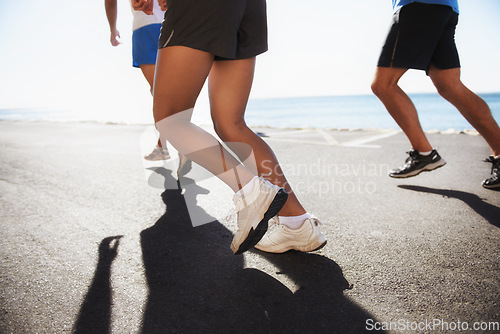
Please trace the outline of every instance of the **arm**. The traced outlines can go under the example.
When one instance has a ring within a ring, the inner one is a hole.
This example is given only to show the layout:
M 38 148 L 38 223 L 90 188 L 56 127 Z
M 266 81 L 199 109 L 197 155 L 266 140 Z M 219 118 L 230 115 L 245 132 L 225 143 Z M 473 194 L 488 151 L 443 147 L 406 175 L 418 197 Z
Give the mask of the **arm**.
M 119 32 L 116 27 L 117 17 L 117 0 L 105 0 L 105 8 L 108 21 L 110 28 L 111 34 L 110 41 L 113 46 L 116 46 L 120 44 L 119 40 L 120 36 Z
M 153 13 L 153 1 L 155 0 L 132 0 L 132 6 L 135 10 L 142 11 L 146 14 L 148 15 L 152 15 Z

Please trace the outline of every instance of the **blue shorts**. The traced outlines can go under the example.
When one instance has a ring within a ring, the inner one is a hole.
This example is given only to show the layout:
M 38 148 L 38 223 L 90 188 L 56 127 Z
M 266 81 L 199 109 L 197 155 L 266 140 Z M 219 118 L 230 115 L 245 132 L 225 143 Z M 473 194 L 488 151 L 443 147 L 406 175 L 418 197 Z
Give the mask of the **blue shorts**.
M 161 24 L 159 23 L 157 24 L 151 24 L 140 28 L 133 31 L 132 40 L 132 46 L 133 66 L 138 67 L 144 64 L 156 64 L 156 59 L 158 47 L 158 42 L 161 28 Z

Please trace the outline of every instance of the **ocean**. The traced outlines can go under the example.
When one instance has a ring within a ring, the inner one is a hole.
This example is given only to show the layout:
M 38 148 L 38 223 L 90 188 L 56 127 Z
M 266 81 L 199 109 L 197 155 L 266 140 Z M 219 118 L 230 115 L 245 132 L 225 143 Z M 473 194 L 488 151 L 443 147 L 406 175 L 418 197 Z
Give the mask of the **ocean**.
M 302 97 L 255 99 L 250 99 L 246 113 L 246 122 L 251 126 L 264 126 L 284 128 L 358 129 L 376 128 L 381 129 L 394 129 L 398 127 L 379 100 L 373 95 L 352 95 L 344 96 Z M 472 129 L 471 125 L 466 121 L 454 107 L 437 94 L 409 94 L 417 108 L 423 128 L 427 131 L 445 131 L 451 129 L 459 131 Z M 102 111 L 97 114 L 87 114 L 58 111 L 22 109 L 0 109 L 0 120 L 19 120 L 42 121 L 71 122 L 91 122 L 137 124 L 150 124 L 152 119 L 151 115 L 124 117 Z M 479 94 L 489 105 L 495 119 L 500 123 L 500 93 Z M 194 121 L 200 124 L 207 125 L 210 121 L 207 107 L 202 105 L 195 112 Z

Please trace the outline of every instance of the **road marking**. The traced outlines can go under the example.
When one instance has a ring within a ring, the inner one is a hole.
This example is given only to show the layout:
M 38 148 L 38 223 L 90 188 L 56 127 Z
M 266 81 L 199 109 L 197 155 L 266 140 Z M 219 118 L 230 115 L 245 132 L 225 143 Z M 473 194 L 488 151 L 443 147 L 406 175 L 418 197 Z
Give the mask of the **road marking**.
M 323 130 L 318 130 L 319 134 L 323 137 L 328 144 L 333 145 L 339 145 L 340 143 L 329 133 Z
M 263 133 L 267 136 L 277 136 L 294 134 L 306 133 L 311 131 L 311 129 L 302 129 L 294 130 L 292 129 L 287 131 L 277 132 L 266 133 L 265 130 L 266 129 L 259 129 L 261 130 L 257 132 Z
M 381 134 L 360 139 L 349 141 L 341 144 L 341 146 L 352 147 L 380 147 L 380 145 L 366 145 L 366 144 L 379 140 L 391 137 L 402 132 L 399 130 L 393 130 L 393 131 L 386 133 Z
M 387 138 L 395 135 L 401 133 L 400 129 L 367 137 L 366 138 L 356 139 L 341 143 L 328 132 L 323 130 L 314 130 L 319 134 L 323 140 L 318 139 L 317 141 L 305 140 L 301 140 L 297 135 L 311 131 L 307 129 L 302 130 L 265 134 L 268 135 L 262 139 L 275 141 L 314 145 L 327 146 L 359 147 L 360 148 L 380 148 L 380 145 L 368 144 L 375 141 Z M 277 134 L 278 136 L 285 135 L 291 135 L 296 138 L 276 138 Z

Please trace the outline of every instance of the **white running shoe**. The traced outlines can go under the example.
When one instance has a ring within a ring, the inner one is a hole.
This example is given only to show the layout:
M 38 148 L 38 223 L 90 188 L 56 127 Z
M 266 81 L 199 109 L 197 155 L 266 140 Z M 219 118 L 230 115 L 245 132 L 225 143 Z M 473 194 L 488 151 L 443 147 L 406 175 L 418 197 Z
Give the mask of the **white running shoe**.
M 327 242 L 325 237 L 321 231 L 321 227 L 322 223 L 314 216 L 305 220 L 301 228 L 295 230 L 291 229 L 285 225 L 279 223 L 277 215 L 269 220 L 269 228 L 265 235 L 255 247 L 255 248 L 265 252 L 274 253 L 283 253 L 290 250 L 294 250 L 302 252 L 311 252 L 320 249 L 325 246 Z
M 170 159 L 170 156 L 167 148 L 164 148 L 157 145 L 149 155 L 144 156 L 144 159 L 150 161 L 157 161 Z
M 179 163 L 177 171 L 177 176 L 180 177 L 181 177 L 187 174 L 192 168 L 192 161 L 188 158 L 178 153 L 179 159 Z
M 279 212 L 287 200 L 288 195 L 285 189 L 272 184 L 267 180 L 262 177 L 256 177 L 250 182 L 253 182 L 253 191 L 249 196 L 243 197 L 241 191 L 237 192 L 233 198 L 237 215 L 237 221 L 238 229 L 231 244 L 232 251 L 237 255 L 242 253 L 257 244 L 264 235 L 268 227 L 268 220 Z

